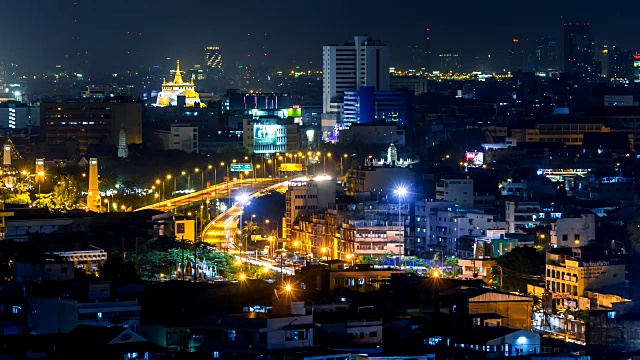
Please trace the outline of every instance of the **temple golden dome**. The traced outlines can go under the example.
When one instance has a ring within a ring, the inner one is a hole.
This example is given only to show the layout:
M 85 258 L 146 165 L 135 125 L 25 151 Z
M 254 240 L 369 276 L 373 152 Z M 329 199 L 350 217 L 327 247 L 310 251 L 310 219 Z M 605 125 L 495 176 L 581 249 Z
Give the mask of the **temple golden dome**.
M 171 99 L 168 97 L 158 97 L 157 104 L 157 105 L 164 106 L 169 106 L 170 104 Z
M 187 98 L 192 99 L 199 98 L 199 94 L 196 92 L 192 90 L 188 90 L 188 89 L 181 94 L 183 95 Z

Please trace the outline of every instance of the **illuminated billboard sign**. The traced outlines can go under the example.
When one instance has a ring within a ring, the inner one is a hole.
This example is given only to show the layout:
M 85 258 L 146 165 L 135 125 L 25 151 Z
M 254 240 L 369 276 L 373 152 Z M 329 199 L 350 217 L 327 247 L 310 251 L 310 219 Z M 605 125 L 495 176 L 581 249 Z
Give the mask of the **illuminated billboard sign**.
M 466 162 L 471 163 L 468 165 L 479 167 L 483 165 L 484 161 L 484 159 L 483 152 L 465 152 L 465 156 Z
M 286 142 L 286 133 L 284 127 L 280 125 L 258 125 L 258 124 L 254 126 L 254 145 L 263 146 L 274 145 L 279 145 L 282 140 L 278 139 L 280 137 L 284 137 Z
M 282 163 L 280 166 L 280 171 L 285 172 L 297 172 L 302 171 L 302 164 L 296 163 Z

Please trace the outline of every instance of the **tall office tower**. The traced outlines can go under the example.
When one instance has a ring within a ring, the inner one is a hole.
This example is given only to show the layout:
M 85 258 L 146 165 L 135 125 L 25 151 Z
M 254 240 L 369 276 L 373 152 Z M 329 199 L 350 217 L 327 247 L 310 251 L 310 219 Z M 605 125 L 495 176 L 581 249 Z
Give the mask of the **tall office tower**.
M 429 27 L 426 28 L 425 49 L 425 65 L 424 65 L 426 73 L 431 73 L 432 69 L 431 62 L 431 31 Z
M 358 91 L 362 86 L 373 86 L 378 91 L 389 91 L 390 83 L 389 67 L 390 63 L 390 48 L 379 41 L 367 36 L 354 36 L 354 38 L 343 45 L 328 45 L 323 47 L 323 113 L 328 114 L 341 114 L 343 107 L 344 92 Z
M 509 71 L 513 73 L 513 72 L 522 71 L 524 70 L 524 61 L 525 55 L 524 57 L 523 43 L 517 38 L 513 38 L 511 44 L 509 52 Z
M 630 51 L 621 49 L 615 46 L 612 46 L 608 53 L 608 66 L 607 77 L 614 82 L 622 82 L 633 81 L 634 71 L 633 67 L 634 63 L 633 53 Z M 605 64 L 603 62 L 602 67 L 604 76 L 604 68 Z
M 552 37 L 543 37 L 534 41 L 534 46 L 532 59 L 534 72 L 541 72 L 550 73 L 559 71 L 559 63 L 557 43 L 556 39 Z
M 208 73 L 212 71 L 215 72 L 222 72 L 222 54 L 219 46 L 208 46 L 204 48 L 205 54 L 205 72 Z
M 609 54 L 608 43 L 605 41 L 601 49 L 598 49 L 596 53 L 596 60 L 600 62 L 601 66 L 601 76 L 605 78 L 609 78 Z
M 407 48 L 410 59 L 409 67 L 407 70 L 419 72 L 423 64 L 423 57 L 424 53 L 419 46 L 415 45 L 409 45 Z
M 448 53 L 439 55 L 440 61 L 440 72 L 445 73 L 459 73 L 461 67 L 459 54 L 455 53 Z
M 68 61 L 69 67 L 67 72 L 71 74 L 83 74 L 85 71 L 87 63 L 86 57 L 87 53 L 82 48 L 80 36 L 82 25 L 80 21 L 80 7 L 79 0 L 72 1 L 71 15 L 72 19 L 71 36 L 71 51 L 69 56 L 68 54 Z
M 638 83 L 640 82 L 640 54 L 636 52 L 636 53 L 632 55 L 633 59 L 633 82 Z
M 89 182 L 87 198 L 87 207 L 89 211 L 99 212 L 101 203 L 100 202 L 100 194 L 98 184 L 98 162 L 97 158 L 90 158 L 89 163 Z
M 587 23 L 583 24 L 564 24 L 564 72 L 584 82 L 593 82 L 599 77 L 600 72 L 595 59 L 595 44 L 592 36 L 590 24 Z

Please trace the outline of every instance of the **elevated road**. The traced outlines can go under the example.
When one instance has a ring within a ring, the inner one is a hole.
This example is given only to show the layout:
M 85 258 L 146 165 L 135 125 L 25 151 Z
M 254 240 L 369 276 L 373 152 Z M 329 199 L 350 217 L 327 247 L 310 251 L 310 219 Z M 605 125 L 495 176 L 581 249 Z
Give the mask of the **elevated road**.
M 226 248 L 231 252 L 239 252 L 240 249 L 234 241 L 234 236 L 237 231 L 242 208 L 235 203 L 227 211 L 219 215 L 205 226 L 201 238 L 203 242 L 214 244 L 220 249 Z M 288 181 L 278 183 L 264 184 L 268 185 L 259 190 L 247 193 L 248 200 L 256 199 L 278 189 L 285 189 L 288 185 Z
M 256 179 L 246 179 L 220 183 L 213 186 L 184 195 L 156 203 L 134 210 L 135 211 L 145 210 L 149 209 L 163 211 L 169 211 L 172 209 L 189 206 L 200 202 L 207 199 L 218 198 L 224 198 L 230 195 L 233 200 L 233 193 L 244 188 L 251 192 L 259 191 L 272 185 L 277 181 L 270 178 L 258 178 Z

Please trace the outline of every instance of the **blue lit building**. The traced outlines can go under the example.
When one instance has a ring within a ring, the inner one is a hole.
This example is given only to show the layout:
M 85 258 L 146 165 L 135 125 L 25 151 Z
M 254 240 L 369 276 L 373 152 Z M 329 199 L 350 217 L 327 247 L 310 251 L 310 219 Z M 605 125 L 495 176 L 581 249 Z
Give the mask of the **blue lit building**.
M 344 93 L 344 105 L 342 118 L 346 128 L 355 123 L 362 124 L 371 124 L 375 122 L 384 121 L 390 124 L 394 124 L 398 126 L 405 126 L 413 123 L 414 92 L 408 91 L 375 91 L 375 87 L 364 86 L 358 91 Z

